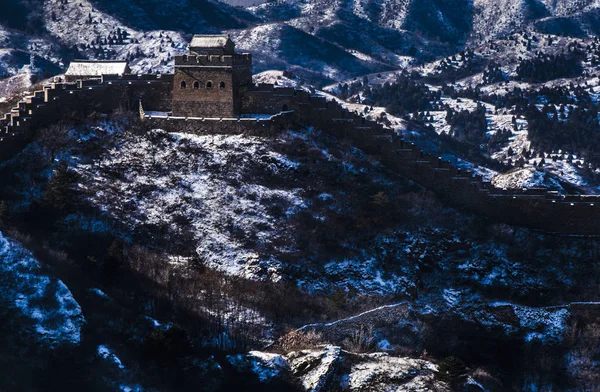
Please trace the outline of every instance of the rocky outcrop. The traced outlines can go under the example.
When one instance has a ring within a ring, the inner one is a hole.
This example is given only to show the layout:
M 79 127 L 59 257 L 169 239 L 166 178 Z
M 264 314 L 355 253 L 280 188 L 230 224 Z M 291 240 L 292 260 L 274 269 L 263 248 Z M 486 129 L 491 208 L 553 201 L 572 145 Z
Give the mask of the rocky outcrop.
M 386 353 L 359 354 L 346 351 L 336 346 L 324 346 L 318 348 L 293 352 L 285 356 L 253 351 L 247 354 L 242 354 L 228 357 L 229 362 L 237 369 L 241 371 L 251 370 L 262 382 L 268 383 L 286 377 L 306 391 L 317 392 L 333 390 L 352 391 L 429 391 L 433 390 L 442 391 L 449 390 L 444 383 L 436 380 L 435 375 L 438 366 L 425 360 L 393 356 Z
M 302 384 L 306 391 L 313 392 L 325 391 L 331 383 L 335 373 L 341 361 L 341 348 L 332 346 L 327 346 L 321 350 L 309 350 L 298 352 L 293 352 L 288 355 L 291 369 L 294 376 L 300 378 Z

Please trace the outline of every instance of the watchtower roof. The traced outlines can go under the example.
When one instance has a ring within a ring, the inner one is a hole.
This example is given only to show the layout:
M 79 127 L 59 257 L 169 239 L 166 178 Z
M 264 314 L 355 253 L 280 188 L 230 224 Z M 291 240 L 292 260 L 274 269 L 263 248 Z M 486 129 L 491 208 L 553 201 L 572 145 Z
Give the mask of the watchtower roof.
M 194 35 L 190 44 L 190 47 L 207 48 L 225 48 L 229 42 L 233 43 L 228 35 Z
M 113 75 L 122 75 L 130 73 L 130 69 L 127 61 L 119 60 L 75 60 L 70 63 L 68 70 L 65 74 L 67 76 L 90 76 Z
M 200 53 L 207 53 L 212 54 L 218 52 L 224 54 L 233 54 L 235 45 L 228 35 L 194 35 L 190 43 L 189 48 L 190 52 Z

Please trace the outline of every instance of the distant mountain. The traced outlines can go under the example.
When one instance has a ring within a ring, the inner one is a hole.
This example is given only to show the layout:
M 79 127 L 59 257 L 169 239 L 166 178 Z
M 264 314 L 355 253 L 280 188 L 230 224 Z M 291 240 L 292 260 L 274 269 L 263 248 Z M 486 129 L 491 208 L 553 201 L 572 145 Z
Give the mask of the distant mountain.
M 127 58 L 133 61 L 135 72 L 170 71 L 170 56 L 184 48 L 191 33 L 229 32 L 236 38 L 239 48 L 255 52 L 257 72 L 272 68 L 289 69 L 310 80 L 328 82 L 356 77 L 363 74 L 398 69 L 411 62 L 428 61 L 460 51 L 466 47 L 520 30 L 533 29 L 545 33 L 584 36 L 597 33 L 600 28 L 600 2 L 591 0 L 572 1 L 528 0 L 476 1 L 457 0 L 359 0 L 353 1 L 281 0 L 254 5 L 262 1 L 223 2 L 204 0 L 160 1 L 109 0 L 53 0 L 42 2 L 27 0 L 0 0 L 0 50 L 10 58 L 0 66 L 0 78 L 14 75 L 24 66 L 33 65 L 32 73 L 46 76 L 61 71 L 74 57 L 105 58 Z M 116 38 L 117 31 L 127 31 L 128 39 Z M 31 64 L 30 54 L 38 59 L 37 64 Z
M 472 1 L 460 0 L 368 0 L 323 2 L 315 0 L 289 0 L 268 3 L 248 9 L 265 22 L 288 24 L 354 53 L 358 57 L 368 57 L 392 66 L 398 65 L 398 56 L 409 56 L 421 60 L 428 60 L 443 54 L 450 54 L 476 44 L 521 30 L 532 29 L 548 34 L 582 36 L 597 34 L 600 27 L 600 2 L 590 0 L 576 1 L 503 0 L 499 1 L 479 0 Z

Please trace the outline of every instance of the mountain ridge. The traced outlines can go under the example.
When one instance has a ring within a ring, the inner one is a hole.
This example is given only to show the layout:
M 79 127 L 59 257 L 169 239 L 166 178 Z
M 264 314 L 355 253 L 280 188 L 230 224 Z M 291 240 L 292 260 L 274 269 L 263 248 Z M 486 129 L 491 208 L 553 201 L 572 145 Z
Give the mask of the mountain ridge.
M 600 4 L 596 1 L 565 1 L 505 0 L 501 3 L 486 1 L 464 1 L 430 0 L 424 1 L 392 0 L 338 1 L 327 3 L 311 0 L 290 0 L 271 2 L 249 7 L 233 7 L 224 3 L 205 0 L 163 3 L 156 1 L 137 3 L 130 0 L 109 1 L 99 0 L 82 0 L 78 2 L 55 0 L 39 3 L 28 0 L 3 2 L 0 6 L 11 10 L 14 17 L 0 19 L 0 47 L 11 48 L 45 59 L 58 68 L 63 68 L 74 57 L 101 58 L 138 58 L 141 71 L 148 71 L 151 64 L 156 70 L 164 59 L 160 53 L 175 53 L 170 46 L 184 46 L 190 34 L 226 32 L 244 40 L 239 41 L 240 47 L 255 53 L 259 71 L 275 68 L 292 69 L 314 81 L 338 81 L 346 78 L 403 67 L 408 59 L 417 62 L 428 61 L 458 52 L 469 46 L 507 35 L 515 31 L 531 29 L 547 33 L 565 33 L 580 36 L 597 33 L 600 19 Z M 128 32 L 139 44 L 128 42 L 117 45 L 108 42 L 108 38 L 117 28 Z M 302 59 L 289 51 L 291 47 L 301 49 Z M 52 73 L 47 67 L 39 66 L 38 73 Z M 171 38 L 166 42 L 155 39 L 162 34 Z M 14 53 L 16 64 L 27 65 L 27 61 L 18 59 Z M 307 62 L 318 67 L 316 71 L 307 69 Z M 14 75 L 17 69 L 5 70 L 5 75 Z M 348 59 L 340 62 L 342 54 Z

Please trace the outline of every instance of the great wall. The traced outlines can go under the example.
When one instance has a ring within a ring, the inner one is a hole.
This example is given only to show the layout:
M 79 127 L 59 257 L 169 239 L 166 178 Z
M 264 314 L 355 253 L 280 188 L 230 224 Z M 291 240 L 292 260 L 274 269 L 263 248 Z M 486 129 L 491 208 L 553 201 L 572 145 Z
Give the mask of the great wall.
M 93 113 L 113 113 L 117 111 L 139 112 L 143 120 L 151 122 L 152 127 L 172 131 L 202 134 L 253 134 L 272 135 L 287 129 L 312 126 L 332 136 L 349 141 L 356 147 L 373 156 L 389 169 L 433 191 L 451 204 L 500 222 L 544 231 L 578 235 L 600 235 L 600 195 L 563 195 L 543 189 L 502 190 L 469 171 L 463 171 L 438 157 L 427 154 L 382 125 L 345 109 L 338 103 L 299 89 L 277 87 L 268 83 L 245 87 L 239 103 L 241 113 L 252 113 L 262 115 L 253 117 L 243 116 L 171 116 L 175 75 L 103 75 L 98 78 L 68 82 L 51 83 L 18 103 L 17 107 L 0 119 L 0 160 L 6 160 L 21 150 L 31 138 L 36 130 L 68 118 L 81 118 Z

